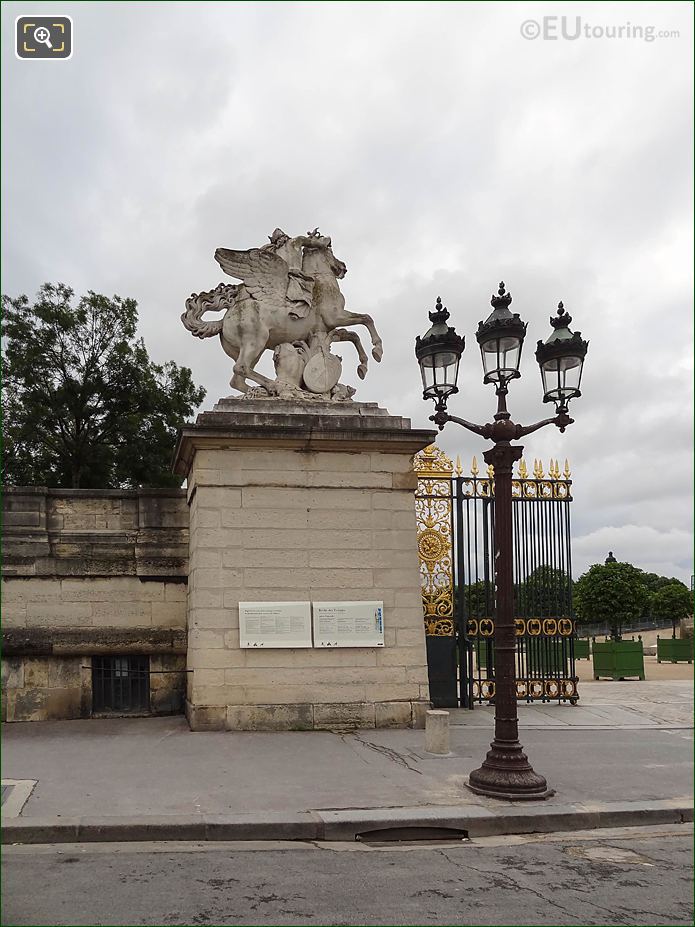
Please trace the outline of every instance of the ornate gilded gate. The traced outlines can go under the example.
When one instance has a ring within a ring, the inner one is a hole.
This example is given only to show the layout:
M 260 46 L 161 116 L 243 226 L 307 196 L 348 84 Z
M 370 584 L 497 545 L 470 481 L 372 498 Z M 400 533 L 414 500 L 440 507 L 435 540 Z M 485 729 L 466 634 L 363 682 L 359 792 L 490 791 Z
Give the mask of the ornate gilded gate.
M 494 534 L 494 472 L 491 467 L 481 477 L 475 457 L 469 475 L 464 476 L 459 459 L 454 472 L 452 461 L 433 444 L 415 457 L 418 486 L 416 505 L 423 602 L 431 698 L 436 707 L 472 706 L 476 703 L 495 699 L 493 538 Z M 514 577 L 517 642 L 517 698 L 527 701 L 578 700 L 574 655 L 574 624 L 571 617 L 570 472 L 566 462 L 562 475 L 557 461 L 551 461 L 547 476 L 538 460 L 534 464 L 533 477 L 529 477 L 525 462 L 520 460 L 518 477 L 513 481 Z

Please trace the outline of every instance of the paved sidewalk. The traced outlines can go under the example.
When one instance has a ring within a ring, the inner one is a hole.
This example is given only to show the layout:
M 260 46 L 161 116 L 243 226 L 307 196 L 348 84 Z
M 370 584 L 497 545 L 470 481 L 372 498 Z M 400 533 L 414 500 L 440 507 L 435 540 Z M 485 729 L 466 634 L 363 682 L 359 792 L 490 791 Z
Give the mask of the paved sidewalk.
M 264 827 L 268 835 L 288 834 L 313 839 L 382 826 L 414 826 L 426 822 L 472 829 L 471 820 L 489 834 L 599 826 L 599 820 L 638 823 L 679 820 L 692 804 L 693 761 L 692 686 L 689 682 L 653 683 L 585 683 L 579 705 L 520 706 L 521 739 L 534 766 L 558 793 L 543 803 L 514 803 L 485 799 L 465 789 L 466 776 L 484 758 L 492 730 L 492 708 L 452 712 L 451 753 L 444 758 L 425 753 L 423 730 L 364 730 L 355 732 L 191 733 L 182 717 L 21 723 L 4 725 L 3 778 L 37 781 L 18 818 L 3 817 L 4 840 L 69 839 L 54 827 L 62 822 L 64 834 L 90 839 L 145 839 L 147 821 L 180 834 L 170 839 L 208 839 L 215 820 L 220 833 L 250 833 L 238 828 L 245 822 Z
M 693 680 L 686 680 L 650 681 L 618 681 L 582 682 L 579 687 L 580 699 L 576 707 L 569 704 L 519 704 L 518 711 L 521 727 L 528 730 L 565 727 L 599 730 L 618 728 L 624 730 L 693 728 Z M 494 727 L 494 707 L 480 706 L 473 711 L 459 709 L 451 711 L 451 724 L 469 727 Z
M 649 682 L 667 682 L 677 680 L 693 681 L 694 668 L 692 664 L 684 663 L 658 663 L 656 656 L 645 653 L 644 659 L 645 679 Z M 591 659 L 578 659 L 575 664 L 575 668 L 580 681 L 579 687 L 580 693 L 584 691 L 585 684 L 594 682 L 593 669 L 593 663 Z M 654 634 L 652 647 L 656 648 L 656 638 Z

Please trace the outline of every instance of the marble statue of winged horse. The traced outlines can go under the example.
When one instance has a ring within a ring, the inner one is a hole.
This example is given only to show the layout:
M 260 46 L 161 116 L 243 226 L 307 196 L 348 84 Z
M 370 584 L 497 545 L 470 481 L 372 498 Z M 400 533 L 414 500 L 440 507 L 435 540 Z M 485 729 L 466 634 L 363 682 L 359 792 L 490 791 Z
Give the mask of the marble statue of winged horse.
M 310 233 L 310 244 L 303 248 L 302 273 L 313 278 L 311 305 L 304 318 L 291 315 L 292 303 L 287 300 L 289 267 L 286 261 L 267 247 L 242 251 L 218 248 L 214 257 L 225 272 L 243 282 L 239 285 L 221 284 L 213 290 L 192 295 L 186 302 L 186 311 L 181 317 L 184 326 L 200 339 L 219 335 L 223 349 L 235 362 L 230 385 L 243 393 L 249 390 L 248 380 L 258 383 L 272 394 L 276 388 L 275 382 L 257 372 L 255 367 L 264 351 L 285 344 L 308 344 L 315 335 L 322 335 L 328 341 L 350 341 L 355 345 L 360 361 L 357 371 L 361 379 L 366 375 L 368 358 L 357 334 L 346 330 L 346 326 L 365 325 L 371 335 L 373 359 L 380 361 L 383 354 L 382 342 L 370 314 L 348 312 L 337 282 L 347 271 L 345 264 L 333 255 L 330 237 L 319 235 L 317 231 Z M 214 321 L 203 321 L 204 312 L 225 310 L 224 316 Z

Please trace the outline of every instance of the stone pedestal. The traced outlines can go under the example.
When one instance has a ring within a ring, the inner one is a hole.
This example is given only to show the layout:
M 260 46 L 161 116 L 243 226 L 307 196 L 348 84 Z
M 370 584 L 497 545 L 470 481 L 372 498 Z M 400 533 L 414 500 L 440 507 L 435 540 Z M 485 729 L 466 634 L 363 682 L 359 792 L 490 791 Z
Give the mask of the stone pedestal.
M 192 730 L 243 730 L 322 729 L 421 725 L 430 704 L 415 522 L 413 455 L 435 439 L 433 431 L 412 429 L 408 420 L 390 415 L 375 404 L 224 399 L 182 431 L 175 457 L 175 470 L 187 478 L 190 513 L 190 566 L 188 592 L 188 667 L 187 716 Z M 367 648 L 247 650 L 239 648 L 239 601 L 358 601 L 384 601 L 384 648 Z

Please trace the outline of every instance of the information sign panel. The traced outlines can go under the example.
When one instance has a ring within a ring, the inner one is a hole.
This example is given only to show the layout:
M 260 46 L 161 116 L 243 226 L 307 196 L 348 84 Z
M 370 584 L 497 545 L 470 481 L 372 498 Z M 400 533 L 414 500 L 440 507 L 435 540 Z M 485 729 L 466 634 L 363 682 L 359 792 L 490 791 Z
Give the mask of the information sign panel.
M 335 647 L 384 647 L 383 601 L 352 601 L 350 602 L 313 602 L 314 646 L 318 648 Z
M 262 648 L 267 649 L 284 648 L 312 648 L 311 623 L 311 602 L 239 602 L 240 648 Z

